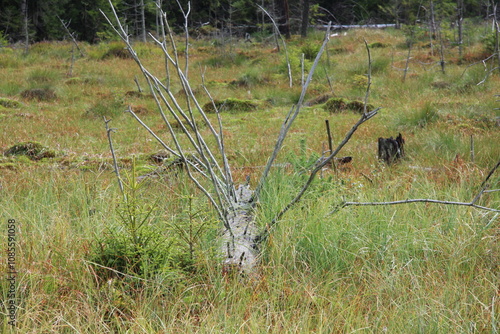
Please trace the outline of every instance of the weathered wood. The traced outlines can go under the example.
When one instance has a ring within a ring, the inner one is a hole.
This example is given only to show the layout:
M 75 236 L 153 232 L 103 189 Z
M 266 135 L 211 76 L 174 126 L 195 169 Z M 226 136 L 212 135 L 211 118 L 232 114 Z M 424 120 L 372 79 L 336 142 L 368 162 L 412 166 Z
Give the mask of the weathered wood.
M 230 229 L 223 232 L 222 240 L 222 251 L 224 255 L 223 268 L 223 273 L 229 273 L 250 274 L 254 272 L 258 259 L 259 250 L 255 240 L 259 232 L 255 222 L 254 207 L 252 200 L 253 192 L 248 185 L 240 185 L 236 191 L 236 201 L 231 209 L 227 212 L 227 219 Z
M 389 164 L 390 164 L 398 160 L 404 156 L 404 146 L 405 142 L 400 132 L 396 139 L 392 137 L 388 138 L 378 138 L 378 158 Z

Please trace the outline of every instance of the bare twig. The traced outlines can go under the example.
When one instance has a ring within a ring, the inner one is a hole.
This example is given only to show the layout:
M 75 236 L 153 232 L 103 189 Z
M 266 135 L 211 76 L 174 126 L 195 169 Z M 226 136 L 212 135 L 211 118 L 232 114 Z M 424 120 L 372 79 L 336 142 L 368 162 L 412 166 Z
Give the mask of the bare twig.
M 219 148 L 223 161 L 224 172 L 226 176 L 226 180 L 230 182 L 226 182 L 227 188 L 228 193 L 234 194 L 235 190 L 230 166 L 225 153 L 224 137 L 223 132 L 222 120 L 220 116 L 220 113 L 217 107 L 213 98 L 207 88 L 205 84 L 205 78 L 203 73 L 202 78 L 203 87 L 213 106 L 216 112 L 219 128 L 220 140 L 218 141 L 219 145 Z
M 500 68 L 500 67 L 495 67 L 491 69 L 486 73 L 484 78 L 480 82 L 476 84 L 477 86 L 482 85 L 485 81 L 486 83 L 486 81 L 492 72 Z
M 274 19 L 273 18 L 264 8 L 257 4 L 257 8 L 258 7 L 269 17 L 272 22 L 275 29 L 276 33 L 280 38 L 283 44 L 286 59 L 288 68 L 289 81 L 289 85 L 291 88 L 293 84 L 291 68 L 286 43 L 283 37 L 279 31 L 279 29 Z
M 474 163 L 475 158 L 475 154 L 474 139 L 473 135 L 470 135 L 470 158 L 472 163 Z
M 486 62 L 495 56 L 497 55 L 495 54 L 492 55 L 484 59 L 477 62 L 472 63 L 467 66 L 466 67 L 463 72 L 462 71 L 461 77 L 463 77 L 466 71 L 471 67 L 480 63 L 482 63 L 486 70 Z
M 371 79 L 372 63 L 370 49 L 366 40 L 367 39 L 363 39 L 367 51 L 368 63 L 368 69 L 367 76 L 368 78 L 367 83 L 366 94 L 365 94 L 363 110 L 364 114 L 368 113 L 367 112 L 368 99 L 369 99 L 371 84 Z
M 481 188 L 485 188 L 487 185 L 487 183 L 488 181 L 495 172 L 500 166 L 500 160 L 490 171 L 485 179 L 481 185 Z
M 117 177 L 119 187 L 122 194 L 125 197 L 124 187 L 122 181 L 119 171 L 119 167 L 118 166 L 114 148 L 111 136 L 111 133 L 116 131 L 117 130 L 113 128 L 109 128 L 108 124 L 111 120 L 110 118 L 108 121 L 104 115 L 104 121 L 107 134 L 108 141 L 112 155 L 114 167 L 114 170 Z
M 191 9 L 190 1 L 189 0 L 187 5 L 188 7 L 187 12 L 185 12 L 179 0 L 177 0 L 177 3 L 181 11 L 184 18 L 185 41 L 185 59 L 186 57 L 185 64 L 185 71 L 184 73 L 186 78 L 188 78 L 189 54 L 189 36 L 188 23 L 188 19 Z
M 491 177 L 500 166 L 500 160 L 491 170 L 481 185 L 481 189 L 473 199 L 469 202 L 446 201 L 442 200 L 430 199 L 411 199 L 394 201 L 378 202 L 344 202 L 337 206 L 334 210 L 329 213 L 330 214 L 334 213 L 343 208 L 347 206 L 372 206 L 389 205 L 393 205 L 415 203 L 430 203 L 446 205 L 467 206 L 472 207 L 483 210 L 493 212 L 500 212 L 500 209 L 498 209 L 477 205 L 476 203 L 481 197 L 484 193 L 488 193 L 493 191 L 486 191 L 489 186 L 488 182 Z
M 384 202 L 346 202 L 342 203 L 339 207 L 329 213 L 330 214 L 334 213 L 340 209 L 349 206 L 371 206 L 388 205 L 392 205 L 414 203 L 433 203 L 447 205 L 451 205 L 468 206 L 484 210 L 495 212 L 500 212 L 500 210 L 482 206 L 474 204 L 473 202 L 462 202 L 446 201 L 431 199 L 407 199 L 409 200 L 404 200 Z
M 136 83 L 138 90 L 139 93 L 142 93 L 143 91 L 141 87 L 137 78 L 137 76 L 134 76 L 134 82 Z
M 141 280 L 139 281 L 154 282 L 140 277 L 127 274 L 114 269 L 109 267 L 104 266 L 94 262 L 86 260 L 83 260 L 83 262 L 88 264 L 102 268 L 113 272 L 122 276 L 134 279 Z
M 304 53 L 302 53 L 301 56 L 301 86 L 305 85 L 304 84 L 304 78 L 305 66 Z
M 409 64 L 411 57 L 411 53 L 414 42 L 416 28 L 415 27 L 420 16 L 421 2 L 420 4 L 417 13 L 415 21 L 413 26 L 410 27 L 410 32 L 408 50 L 404 71 L 404 74 L 402 80 L 404 83 L 409 69 Z
M 68 35 L 72 40 L 72 41 L 80 53 L 80 54 L 83 58 L 85 56 L 83 52 L 80 48 L 74 36 L 74 33 L 71 33 L 69 29 L 69 22 L 67 23 L 62 20 L 58 15 L 56 15 L 57 17 L 60 21 L 64 29 Z
M 331 132 L 328 118 L 325 122 L 327 132 L 328 142 L 329 152 L 331 153 L 333 150 L 333 146 Z

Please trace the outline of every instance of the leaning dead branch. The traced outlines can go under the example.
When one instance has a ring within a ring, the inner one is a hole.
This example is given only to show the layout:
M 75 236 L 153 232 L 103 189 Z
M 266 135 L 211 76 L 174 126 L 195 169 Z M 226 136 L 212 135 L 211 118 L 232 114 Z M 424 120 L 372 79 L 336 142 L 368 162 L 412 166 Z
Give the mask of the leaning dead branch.
M 259 8 L 269 17 L 273 24 L 275 31 L 275 32 L 280 38 L 282 42 L 285 53 L 286 60 L 288 69 L 289 85 L 292 88 L 293 84 L 292 74 L 290 62 L 285 40 L 284 39 L 280 32 L 278 27 L 274 19 L 273 18 L 264 8 L 257 4 L 258 9 Z M 329 27 L 328 30 L 330 29 Z
M 322 45 L 317 55 L 306 80 L 302 88 L 301 94 L 296 106 L 292 107 L 286 117 L 283 123 L 276 143 L 272 154 L 268 161 L 263 173 L 254 193 L 253 198 L 254 201 L 258 199 L 261 191 L 267 179 L 270 170 L 277 156 L 281 149 L 288 132 L 300 111 L 308 88 L 316 68 L 330 38 L 330 28 L 328 28 Z
M 79 46 L 74 35 L 74 33 L 70 32 L 69 27 L 70 22 L 66 22 L 61 19 L 57 14 L 56 16 L 60 21 L 64 29 L 68 35 L 71 39 L 73 43 L 76 47 L 82 57 L 86 56 L 85 55 Z
M 267 226 L 265 230 L 258 236 L 258 241 L 261 242 L 266 239 L 270 231 L 287 211 L 297 203 L 299 202 L 315 178 L 317 173 L 321 171 L 323 167 L 330 163 L 333 159 L 349 141 L 358 128 L 364 123 L 376 115 L 380 109 L 380 108 L 368 112 L 367 109 L 368 97 L 370 92 L 371 80 L 371 59 L 368 45 L 365 40 L 365 44 L 368 51 L 368 70 L 367 75 L 368 77 L 366 94 L 365 96 L 364 111 L 360 118 L 347 133 L 335 150 L 331 151 L 329 156 L 320 161 L 312 171 L 308 179 L 296 196 L 283 208 Z M 329 30 L 328 28 L 327 37 L 323 45 L 322 50 L 326 45 L 329 34 Z M 280 142 L 281 136 L 281 132 L 276 148 Z M 320 59 L 317 56 L 315 63 Z M 307 80 L 311 80 L 309 76 Z M 299 106 L 301 102 L 299 98 Z M 287 135 L 285 131 L 283 135 Z
M 493 54 L 486 58 L 477 62 L 471 64 L 466 67 L 462 73 L 462 77 L 469 68 L 475 65 L 482 63 L 484 67 L 485 72 L 485 77 L 481 81 L 476 84 L 477 86 L 481 85 L 486 82 L 486 81 L 494 71 L 500 69 L 500 27 L 498 22 L 496 16 L 497 5 L 494 5 L 493 10 L 494 12 L 492 25 L 495 33 L 495 41 L 494 50 Z M 488 70 L 487 62 L 492 60 L 491 68 Z M 497 66 L 494 65 L 494 60 L 496 58 Z
M 500 210 L 492 208 L 481 206 L 474 203 L 474 201 L 468 202 L 461 202 L 447 201 L 431 199 L 407 199 L 409 200 L 404 200 L 384 202 L 346 202 L 342 203 L 339 207 L 329 213 L 332 214 L 338 211 L 338 210 L 347 206 L 369 206 L 392 205 L 402 204 L 417 203 L 432 203 L 446 205 L 451 205 L 468 206 L 483 210 L 494 212 L 500 212 Z
M 491 170 L 481 185 L 481 189 L 476 195 L 470 202 L 464 202 L 450 201 L 431 199 L 410 199 L 394 201 L 378 202 L 344 202 L 339 205 L 332 211 L 328 214 L 332 214 L 345 207 L 350 206 L 380 206 L 405 204 L 414 203 L 430 203 L 443 205 L 466 206 L 471 207 L 482 210 L 493 212 L 500 212 L 500 209 L 493 208 L 480 205 L 476 204 L 483 195 L 483 194 L 498 191 L 497 189 L 490 191 L 487 190 L 490 185 L 488 183 L 491 177 L 500 166 L 500 160 Z
M 104 116 L 104 120 L 108 141 L 108 142 L 112 156 L 113 159 L 114 171 L 117 177 L 118 183 L 121 193 L 125 196 L 124 188 L 122 180 L 119 171 L 119 169 L 117 161 L 113 144 L 111 134 L 113 132 L 117 130 L 113 128 L 109 128 L 109 123 L 112 119 L 107 120 Z
M 376 115 L 381 108 L 378 108 L 368 113 L 364 113 L 355 125 L 350 129 L 341 142 L 334 151 L 313 169 L 308 179 L 294 199 L 284 207 L 268 225 L 265 231 L 259 235 L 257 240 L 260 242 L 266 238 L 271 230 L 288 210 L 301 200 L 302 197 L 306 192 L 309 187 L 312 183 L 316 176 L 318 172 L 332 160 L 349 141 L 358 128 L 364 123 Z

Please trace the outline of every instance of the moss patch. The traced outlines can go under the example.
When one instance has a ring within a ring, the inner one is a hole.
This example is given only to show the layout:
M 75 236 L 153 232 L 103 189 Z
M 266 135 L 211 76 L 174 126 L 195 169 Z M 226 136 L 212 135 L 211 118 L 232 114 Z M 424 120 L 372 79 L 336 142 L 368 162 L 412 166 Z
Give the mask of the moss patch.
M 107 51 L 102 55 L 101 59 L 117 58 L 124 59 L 133 59 L 131 54 L 130 53 L 125 47 L 125 45 L 120 43 L 118 44 L 112 43 Z
M 0 106 L 6 108 L 19 108 L 23 105 L 20 102 L 13 100 L 5 98 L 0 98 Z
M 351 101 L 344 98 L 332 98 L 327 101 L 323 107 L 325 111 L 332 113 L 338 113 L 349 110 L 362 113 L 364 110 L 364 102 L 355 100 Z M 367 104 L 367 111 L 370 111 L 374 109 L 373 105 Z
M 324 108 L 325 110 L 331 113 L 335 113 L 342 112 L 347 109 L 347 105 L 348 101 L 346 99 L 342 98 L 331 98 L 325 103 Z
M 210 102 L 205 104 L 203 108 L 205 112 L 213 113 L 217 110 L 220 112 L 226 111 L 233 112 L 250 112 L 256 110 L 258 106 L 255 102 L 248 100 L 242 100 L 233 98 L 229 98 L 224 100 L 215 100 L 214 103 Z
M 29 89 L 22 92 L 21 91 L 21 96 L 25 99 L 29 100 L 46 101 L 50 101 L 56 99 L 57 97 L 54 91 L 54 90 L 46 88 L 38 88 L 34 89 Z
M 35 142 L 26 142 L 18 144 L 11 147 L 3 153 L 6 156 L 25 156 L 32 160 L 40 160 L 44 158 L 53 158 L 56 156 L 56 152 L 46 147 L 39 143 Z
M 379 42 L 375 42 L 370 44 L 369 43 L 369 48 L 386 48 L 391 46 L 390 44 Z
M 320 104 L 322 104 L 326 102 L 330 99 L 333 99 L 333 95 L 328 93 L 316 97 L 310 100 L 305 103 L 306 106 L 310 106 Z
M 348 102 L 347 107 L 348 110 L 357 111 L 355 112 L 360 112 L 360 113 L 364 111 L 364 102 L 355 100 L 353 101 Z M 369 104 L 368 103 L 366 107 L 367 111 L 370 111 L 374 109 L 374 106 Z
M 100 78 L 86 77 L 74 77 L 67 79 L 65 82 L 65 84 L 70 85 L 81 85 L 86 84 L 91 85 L 102 84 L 103 82 L 104 81 Z

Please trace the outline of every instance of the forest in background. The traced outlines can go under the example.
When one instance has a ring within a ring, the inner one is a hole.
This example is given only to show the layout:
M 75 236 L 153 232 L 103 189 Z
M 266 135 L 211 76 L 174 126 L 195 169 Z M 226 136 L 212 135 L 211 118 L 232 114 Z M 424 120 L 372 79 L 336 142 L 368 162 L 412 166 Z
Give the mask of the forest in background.
M 158 29 L 158 5 L 167 13 L 172 27 L 182 29 L 184 22 L 184 13 L 190 12 L 188 25 L 195 35 L 204 35 L 216 32 L 242 36 L 270 32 L 272 28 L 270 20 L 258 7 L 263 7 L 277 20 L 282 34 L 288 37 L 292 34 L 307 34 L 307 26 L 331 23 L 336 24 L 357 24 L 390 23 L 410 25 L 423 22 L 444 23 L 453 26 L 462 17 L 466 19 L 482 19 L 490 17 L 498 1 L 490 0 L 391 0 L 387 1 L 373 0 L 348 1 L 274 0 L 190 0 L 167 1 L 163 0 L 111 0 L 129 30 L 129 34 L 145 40 L 148 32 L 155 33 Z M 99 11 L 110 12 L 109 0 L 89 0 L 85 1 L 63 0 L 42 1 L 38 0 L 0 0 L 0 46 L 22 41 L 36 42 L 48 40 L 61 40 L 68 37 L 62 25 L 66 25 L 78 40 L 92 43 L 115 38 Z

